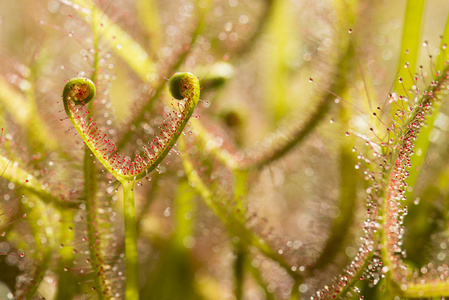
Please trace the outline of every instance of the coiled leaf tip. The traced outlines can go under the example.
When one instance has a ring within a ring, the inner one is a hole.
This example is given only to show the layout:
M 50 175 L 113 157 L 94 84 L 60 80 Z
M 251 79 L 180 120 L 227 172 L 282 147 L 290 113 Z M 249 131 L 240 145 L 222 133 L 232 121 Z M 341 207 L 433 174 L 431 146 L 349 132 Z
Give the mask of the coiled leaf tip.
M 91 101 L 94 97 L 96 93 L 96 88 L 94 83 L 90 80 L 86 78 L 80 77 L 73 78 L 64 86 L 63 95 L 64 102 L 70 99 L 77 105 L 82 105 L 86 104 Z
M 169 83 L 169 90 L 173 98 L 180 100 L 187 98 L 192 91 L 189 87 L 193 86 L 193 82 L 197 81 L 197 79 L 193 74 L 186 72 L 180 72 L 176 73 L 170 78 Z

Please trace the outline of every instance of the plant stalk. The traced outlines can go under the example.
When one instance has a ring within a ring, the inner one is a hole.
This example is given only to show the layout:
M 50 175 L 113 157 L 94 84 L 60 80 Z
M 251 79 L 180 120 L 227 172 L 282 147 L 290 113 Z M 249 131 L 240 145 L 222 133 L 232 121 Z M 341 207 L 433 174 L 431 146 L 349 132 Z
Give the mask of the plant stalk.
M 134 188 L 135 182 L 124 181 L 122 182 L 124 194 L 124 207 L 125 229 L 125 247 L 126 275 L 125 300 L 138 300 L 139 298 L 138 270 L 137 247 L 137 237 L 134 195 Z

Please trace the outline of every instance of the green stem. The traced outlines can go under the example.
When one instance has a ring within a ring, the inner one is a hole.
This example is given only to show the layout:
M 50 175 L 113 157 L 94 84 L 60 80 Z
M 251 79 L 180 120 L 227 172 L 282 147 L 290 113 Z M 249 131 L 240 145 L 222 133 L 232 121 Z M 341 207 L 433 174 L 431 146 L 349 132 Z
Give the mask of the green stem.
M 247 181 L 248 171 L 238 170 L 237 170 L 233 172 L 234 174 L 234 192 L 235 208 L 237 211 L 242 216 L 242 220 L 244 220 L 244 216 L 246 212 L 247 208 L 246 197 L 247 185 Z
M 158 182 L 160 175 L 156 173 L 152 177 L 150 188 L 151 192 L 146 197 L 143 205 L 139 210 L 136 215 L 136 222 L 137 226 L 136 230 L 138 236 L 142 229 L 141 221 L 146 217 L 150 210 L 152 204 L 154 200 L 157 193 L 158 186 Z M 116 247 L 114 255 L 112 261 L 115 262 L 119 259 L 125 248 L 125 244 L 122 240 L 121 243 Z
M 135 214 L 134 191 L 135 182 L 127 181 L 122 182 L 124 194 L 124 206 L 125 228 L 125 244 L 126 278 L 126 286 L 125 290 L 126 300 L 135 300 L 139 299 L 139 293 L 138 270 L 137 247 L 137 240 L 136 221 Z
M 234 242 L 234 247 L 233 251 L 235 255 L 234 266 L 234 276 L 235 284 L 234 291 L 235 299 L 239 300 L 243 299 L 245 266 L 245 263 L 247 259 L 247 253 L 243 243 L 240 241 Z M 234 171 L 234 195 L 236 215 L 242 222 L 245 222 L 246 202 L 247 179 L 248 171 Z
M 290 299 L 293 300 L 297 300 L 301 299 L 301 297 L 299 293 L 299 285 L 301 285 L 297 282 L 294 282 L 291 292 Z
M 98 228 L 99 222 L 97 214 L 98 214 L 96 194 L 97 194 L 97 178 L 96 167 L 93 160 L 96 159 L 91 156 L 92 153 L 88 147 L 84 150 L 84 183 L 86 207 L 88 241 L 90 262 L 92 268 L 95 273 L 94 280 L 95 289 L 100 300 L 110 298 L 110 288 L 106 283 L 106 276 L 104 272 L 104 267 L 103 256 L 101 252 L 101 245 L 100 240 L 98 237 Z
M 401 53 L 397 68 L 398 76 L 403 79 L 402 83 L 396 80 L 393 90 L 402 93 L 404 89 L 408 91 L 414 83 L 412 78 L 409 73 L 409 71 L 414 74 L 419 51 L 421 45 L 420 41 L 421 35 L 421 24 L 424 12 L 424 8 L 426 1 L 422 0 L 408 0 L 406 7 L 401 46 Z M 405 63 L 409 63 L 408 69 L 404 67 Z M 393 118 L 395 111 L 391 111 Z
M 193 214 L 196 204 L 194 199 L 197 194 L 193 188 L 189 184 L 186 180 L 182 180 L 178 183 L 177 190 L 175 196 L 174 202 L 175 212 L 175 218 L 176 230 L 173 236 L 174 247 L 181 249 L 185 251 L 184 241 L 186 237 L 193 236 L 195 233 L 195 224 Z M 189 218 L 185 217 L 189 214 L 192 216 Z
M 111 287 L 108 282 L 104 270 L 105 265 L 101 245 L 100 239 L 98 238 L 100 221 L 98 217 L 98 208 L 97 189 L 98 183 L 97 168 L 95 162 L 95 158 L 91 155 L 93 154 L 90 148 L 85 147 L 84 152 L 84 187 L 86 206 L 87 219 L 88 237 L 90 263 L 96 275 L 94 278 L 95 289 L 100 300 L 103 299 L 111 299 Z M 92 82 L 95 82 L 98 74 L 99 65 L 97 29 L 96 24 L 92 24 L 93 40 L 94 53 L 93 62 L 93 73 L 91 78 Z M 93 103 L 91 100 L 88 104 L 89 110 L 89 117 L 93 117 Z M 94 10 L 92 14 L 94 18 L 92 22 L 95 22 L 97 12 Z
M 253 265 L 250 260 L 246 260 L 247 267 L 251 273 L 254 279 L 259 285 L 263 290 L 265 293 L 265 299 L 268 300 L 276 300 L 275 296 L 273 294 L 270 290 L 268 290 L 267 284 L 264 279 L 263 277 L 262 279 L 261 273 L 258 268 Z
M 417 283 L 411 283 L 407 284 L 406 290 L 403 290 L 403 296 L 412 298 L 435 297 L 441 297 L 449 294 L 449 283 L 445 282 L 437 281 L 438 282 L 421 283 L 415 284 Z
M 73 232 L 74 223 L 75 211 L 71 209 L 61 209 L 60 211 L 61 217 L 60 240 L 63 247 L 60 248 L 59 253 L 60 257 L 58 265 L 58 283 L 57 294 L 55 299 L 58 300 L 73 299 L 75 294 L 76 286 L 72 285 L 75 279 L 72 272 L 67 270 L 72 268 L 74 263 L 74 258 L 73 247 L 71 246 L 74 242 L 74 230 Z
M 98 28 L 100 27 L 98 23 L 99 19 L 97 15 L 99 13 L 97 10 L 93 10 L 92 13 L 93 18 L 92 19 L 92 25 L 93 45 L 94 52 L 93 55 L 93 72 L 91 78 L 92 82 L 96 82 L 98 76 L 99 66 L 99 45 L 98 32 Z
M 244 274 L 244 270 L 246 258 L 246 252 L 244 248 L 243 244 L 239 243 L 234 246 L 234 252 L 236 256 L 234 263 L 234 272 L 235 286 L 234 291 L 235 299 L 238 300 L 244 299 L 243 298 Z
M 412 187 L 415 186 L 421 173 L 421 167 L 423 163 L 427 156 L 428 150 L 431 143 L 430 136 L 434 129 L 434 125 L 437 117 L 440 114 L 441 106 L 438 102 L 433 105 L 433 112 L 427 119 L 427 126 L 421 128 L 420 133 L 416 141 L 415 145 L 416 153 L 420 154 L 411 156 L 411 165 L 414 166 L 415 171 L 410 173 L 410 175 L 406 181 L 408 185 Z M 449 13 L 447 18 L 444 32 L 440 48 L 442 52 L 437 58 L 435 65 L 435 71 L 440 71 L 444 68 L 446 59 L 448 58 L 448 54 L 446 49 L 442 48 L 449 43 Z M 414 201 L 415 197 L 413 190 L 406 192 L 406 198 L 407 200 L 406 205 L 410 206 L 410 204 Z

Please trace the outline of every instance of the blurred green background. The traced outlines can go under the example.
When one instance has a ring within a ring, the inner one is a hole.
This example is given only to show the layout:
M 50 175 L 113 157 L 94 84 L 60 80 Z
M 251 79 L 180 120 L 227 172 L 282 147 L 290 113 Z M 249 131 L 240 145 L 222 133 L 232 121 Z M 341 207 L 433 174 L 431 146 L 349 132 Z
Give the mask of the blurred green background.
M 94 68 L 92 25 L 99 35 L 99 91 L 94 109 L 95 117 L 111 138 L 117 141 L 129 131 L 136 132 L 124 150 L 131 157 L 162 121 L 165 100 L 171 98 L 163 86 L 174 71 L 189 71 L 198 76 L 203 86 L 198 113 L 201 124 L 214 137 L 205 142 L 198 138 L 187 133 L 188 153 L 195 169 L 211 191 L 213 200 L 226 210 L 228 221 L 224 221 L 202 201 L 178 155 L 171 155 L 158 173 L 137 192 L 141 299 L 306 299 L 332 281 L 355 256 L 359 247 L 365 213 L 366 191 L 370 183 L 364 180 L 363 171 L 354 169 L 358 159 L 353 147 L 370 156 L 362 139 L 344 136 L 348 129 L 361 134 L 370 134 L 369 128 L 386 129 L 371 116 L 376 107 L 383 107 L 388 93 L 399 89 L 397 79 L 404 63 L 400 58 L 406 42 L 417 55 L 416 64 L 432 78 L 449 12 L 449 1 L 425 1 L 420 24 L 421 11 L 407 11 L 418 18 L 405 23 L 407 1 L 205 0 L 132 0 L 94 1 L 94 9 L 99 9 L 98 21 L 76 10 L 70 1 L 42 0 L 0 0 L 0 125 L 21 147 L 2 146 L 3 157 L 11 157 L 57 192 L 82 201 L 83 179 L 81 141 L 68 132 L 70 125 L 59 120 L 65 117 L 60 99 L 62 88 L 69 77 L 90 76 Z M 94 299 L 99 297 L 91 287 L 92 276 L 86 258 L 85 208 L 74 209 L 74 267 L 70 269 L 69 285 L 62 285 L 60 243 L 68 231 L 57 208 L 34 199 L 37 213 L 11 225 L 0 228 L 6 235 L 0 239 L 0 252 L 25 252 L 27 261 L 21 263 L 13 256 L 0 256 L 1 300 L 10 291 L 23 291 L 27 298 L 65 299 L 57 289 L 68 289 L 75 299 Z M 449 171 L 448 107 L 442 105 L 431 127 L 414 152 L 418 153 L 407 195 L 409 212 L 404 222 L 405 231 L 403 246 L 407 254 L 404 262 L 417 269 L 448 263 Z M 104 246 L 105 266 L 111 270 L 108 284 L 118 289 L 116 298 L 122 298 L 123 264 L 119 254 L 123 247 L 122 200 L 107 176 L 99 172 L 98 195 L 103 224 L 98 235 Z M 2 178 L 0 189 L 3 199 L 0 227 L 30 209 L 28 202 L 20 201 L 21 189 L 10 189 L 8 178 Z M 372 278 L 358 283 L 359 295 L 365 299 L 395 299 L 401 294 L 384 280 L 372 287 L 380 273 L 373 273 Z M 238 158 L 269 157 L 264 162 L 241 175 L 214 156 L 214 147 L 224 149 Z M 238 219 L 247 230 L 267 241 L 271 252 L 287 262 L 291 272 L 303 273 L 306 279 L 299 284 L 276 260 L 266 256 L 240 227 L 231 223 Z M 142 121 L 132 128 L 129 122 L 143 110 L 149 99 L 155 100 Z M 284 153 L 276 152 L 287 140 L 295 141 Z M 145 58 L 136 55 L 138 46 L 145 51 Z M 410 36 L 402 36 L 404 28 L 411 29 Z M 348 28 L 354 29 L 350 39 Z M 11 206 L 15 213 L 6 213 Z

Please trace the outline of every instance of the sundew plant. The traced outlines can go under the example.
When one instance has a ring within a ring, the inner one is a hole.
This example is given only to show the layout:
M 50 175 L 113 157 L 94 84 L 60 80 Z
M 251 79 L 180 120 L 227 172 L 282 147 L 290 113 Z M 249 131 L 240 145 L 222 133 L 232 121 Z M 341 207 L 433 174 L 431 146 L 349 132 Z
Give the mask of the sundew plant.
M 0 299 L 127 299 L 181 300 L 206 299 L 443 299 L 449 296 L 449 40 L 449 1 L 390 1 L 344 0 L 1 0 L 0 11 Z

